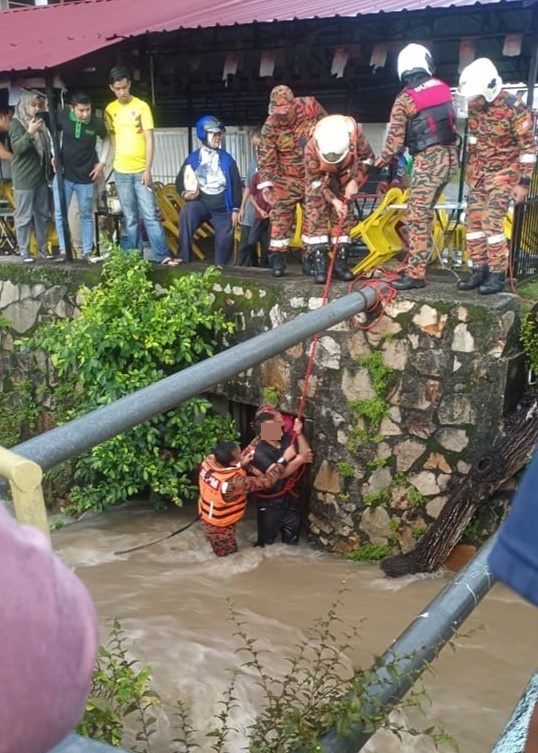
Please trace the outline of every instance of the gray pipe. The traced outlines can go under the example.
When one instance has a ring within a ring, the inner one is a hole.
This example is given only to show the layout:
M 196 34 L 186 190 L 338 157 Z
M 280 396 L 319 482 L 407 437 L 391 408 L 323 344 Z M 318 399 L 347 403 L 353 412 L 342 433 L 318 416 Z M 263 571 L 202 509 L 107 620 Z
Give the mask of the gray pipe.
M 538 670 L 533 675 L 531 679 L 492 751 L 492 753 L 522 753 L 525 745 L 530 717 L 535 705 L 538 701 Z
M 295 319 L 242 343 L 127 396 L 9 449 L 14 452 L 34 461 L 46 470 L 142 423 L 161 413 L 168 411 L 185 401 L 309 338 L 315 334 L 323 331 L 374 305 L 378 294 L 374 288 L 367 286 L 358 291 L 344 296 L 314 311 L 301 315 Z
M 495 539 L 493 535 L 475 556 L 445 587 L 381 657 L 380 665 L 374 669 L 375 678 L 365 691 L 366 697 L 363 707 L 366 715 L 376 714 L 386 716 L 403 697 L 490 589 L 494 580 L 486 562 Z M 363 725 L 356 724 L 342 737 L 333 728 L 320 738 L 320 753 L 357 753 L 366 743 L 373 733 L 364 731 Z

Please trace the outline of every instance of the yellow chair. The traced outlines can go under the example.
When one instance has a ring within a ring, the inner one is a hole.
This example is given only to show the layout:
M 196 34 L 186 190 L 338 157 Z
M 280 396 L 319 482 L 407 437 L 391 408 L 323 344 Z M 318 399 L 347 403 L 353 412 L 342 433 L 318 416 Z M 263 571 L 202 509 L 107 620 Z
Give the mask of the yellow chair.
M 296 215 L 294 233 L 289 245 L 290 248 L 296 248 L 303 249 L 302 233 L 303 213 L 302 206 L 298 203 L 296 206 Z
M 397 231 L 397 226 L 407 209 L 401 205 L 405 204 L 406 195 L 400 189 L 396 187 L 389 189 L 382 200 L 369 216 L 355 226 L 351 231 L 351 237 L 354 242 L 361 241 L 366 245 L 368 252 L 365 258 L 358 262 L 352 270 L 355 275 L 380 265 L 387 261 L 402 249 L 403 245 L 402 240 Z

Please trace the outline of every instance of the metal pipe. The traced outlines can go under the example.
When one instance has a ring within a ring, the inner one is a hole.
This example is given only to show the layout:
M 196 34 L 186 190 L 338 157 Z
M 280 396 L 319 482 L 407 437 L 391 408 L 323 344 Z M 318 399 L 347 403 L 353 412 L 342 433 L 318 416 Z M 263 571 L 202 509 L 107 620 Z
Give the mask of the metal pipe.
M 226 350 L 214 356 L 98 409 L 11 448 L 15 452 L 38 463 L 42 469 L 46 470 L 146 421 L 159 414 L 172 409 L 181 403 L 254 366 L 310 337 L 335 325 L 364 310 L 370 309 L 377 301 L 377 291 L 368 285 L 356 292 L 344 296 L 318 309 L 300 316 L 293 320 Z
M 524 748 L 527 735 L 530 717 L 535 705 L 538 701 L 538 670 L 533 675 L 531 679 L 493 749 L 491 753 L 521 753 Z
M 66 259 L 71 262 L 74 258 L 68 219 L 68 209 L 65 193 L 64 174 L 63 165 L 55 100 L 53 87 L 52 76 L 47 74 L 46 81 L 46 87 L 48 102 L 48 109 L 50 121 L 50 130 L 53 146 L 58 193 L 62 218 L 63 231 L 65 244 Z
M 486 563 L 495 539 L 493 535 L 469 563 L 458 573 L 418 616 L 383 655 L 378 666 L 373 668 L 374 678 L 366 688 L 362 705 L 364 716 L 384 717 L 404 696 L 490 589 L 495 581 Z M 319 739 L 319 753 L 357 753 L 366 743 L 374 732 L 365 730 L 361 724 L 353 726 L 341 737 L 333 727 Z

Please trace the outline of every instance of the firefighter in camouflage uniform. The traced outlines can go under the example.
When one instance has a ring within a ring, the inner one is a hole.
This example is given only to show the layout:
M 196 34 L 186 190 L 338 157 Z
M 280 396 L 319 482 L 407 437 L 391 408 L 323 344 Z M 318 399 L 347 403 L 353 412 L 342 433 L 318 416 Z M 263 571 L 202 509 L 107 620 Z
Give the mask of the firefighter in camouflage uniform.
M 281 277 L 285 274 L 286 264 L 286 255 L 295 221 L 297 204 L 304 202 L 304 184 L 305 180 L 304 157 L 304 150 L 317 122 L 328 114 L 314 97 L 295 97 L 291 89 L 283 84 L 273 88 L 270 96 L 269 115 L 262 128 L 258 157 L 260 182 L 258 187 L 264 191 L 264 195 L 271 207 L 271 238 L 269 248 L 269 260 L 273 276 Z
M 433 58 L 427 48 L 417 44 L 409 44 L 400 53 L 398 59 L 398 75 L 405 87 L 395 100 L 390 116 L 389 131 L 380 156 L 375 164 L 379 167 L 386 166 L 407 147 L 414 160 L 409 192 L 406 223 L 409 245 L 409 255 L 406 268 L 399 279 L 391 283 L 398 290 L 424 287 L 429 250 L 431 225 L 434 217 L 434 207 L 445 186 L 454 174 L 458 165 L 457 135 L 451 91 L 447 84 L 433 76 L 434 70 Z
M 486 58 L 478 58 L 461 72 L 458 93 L 467 101 L 469 122 L 468 157 L 465 179 L 470 189 L 466 217 L 466 242 L 474 269 L 467 279 L 459 283 L 459 290 L 478 289 L 481 294 L 495 294 L 504 290 L 508 263 L 509 249 L 502 225 L 511 199 L 517 204 L 525 200 L 536 163 L 536 149 L 531 117 L 520 100 L 502 89 L 502 81 L 492 61 Z
M 353 210 L 352 201 L 365 179 L 368 167 L 374 163 L 374 153 L 353 117 L 338 115 L 330 115 L 319 121 L 315 127 L 314 132 L 305 149 L 305 196 L 303 230 L 303 239 L 306 248 L 303 268 L 306 274 L 312 275 L 316 284 L 323 284 L 326 280 L 329 257 L 329 227 L 331 246 L 337 247 L 334 269 L 334 276 L 346 282 L 354 278 L 347 264 L 350 241 L 350 232 L 356 220 Z

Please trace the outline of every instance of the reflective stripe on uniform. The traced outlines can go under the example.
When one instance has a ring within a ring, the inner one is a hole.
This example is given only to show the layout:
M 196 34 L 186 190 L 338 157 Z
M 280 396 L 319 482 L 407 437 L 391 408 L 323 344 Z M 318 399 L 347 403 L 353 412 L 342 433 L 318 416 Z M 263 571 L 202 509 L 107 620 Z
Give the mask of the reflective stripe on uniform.
M 331 242 L 332 244 L 336 243 L 343 244 L 350 243 L 351 239 L 349 235 L 345 236 L 331 237 Z
M 467 233 L 466 234 L 466 239 L 469 240 L 477 240 L 483 238 L 487 237 L 486 236 L 485 232 L 481 231 L 475 231 Z
M 504 242 L 506 238 L 505 234 L 501 233 L 502 234 L 499 234 L 487 237 L 486 242 L 489 244 L 496 244 Z
M 519 162 L 525 164 L 532 164 L 536 163 L 537 159 L 536 155 L 530 153 L 520 154 Z
M 279 249 L 287 247 L 289 245 L 291 238 L 287 238 L 281 240 L 271 239 L 270 244 L 270 248 L 273 249 Z
M 310 236 L 302 235 L 303 242 L 307 245 L 317 245 L 325 243 L 328 243 L 329 239 L 328 235 L 316 236 Z
M 468 144 L 473 145 L 475 145 L 477 142 L 477 137 L 475 136 L 469 136 L 468 139 Z

